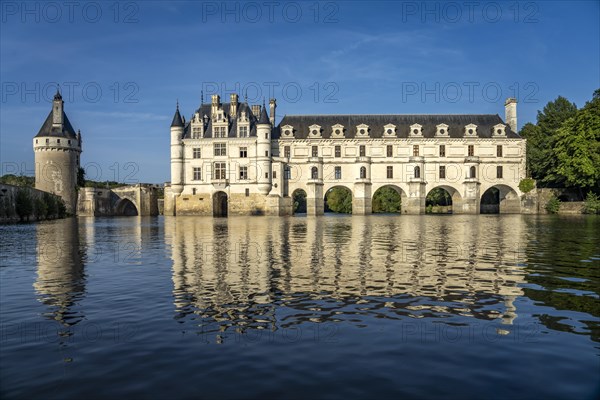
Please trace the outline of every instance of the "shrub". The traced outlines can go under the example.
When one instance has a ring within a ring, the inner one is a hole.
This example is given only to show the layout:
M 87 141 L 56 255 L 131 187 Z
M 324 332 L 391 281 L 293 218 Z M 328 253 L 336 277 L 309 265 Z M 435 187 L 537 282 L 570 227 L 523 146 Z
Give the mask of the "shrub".
M 535 180 L 531 178 L 526 178 L 522 180 L 521 180 L 519 184 L 519 188 L 523 193 L 527 193 L 534 189 L 535 187 Z
M 600 199 L 597 195 L 592 192 L 588 192 L 584 204 L 584 213 L 589 214 L 600 214 Z
M 45 219 L 48 213 L 48 206 L 45 201 L 43 197 L 37 197 L 34 202 L 35 208 L 35 213 L 38 219 Z
M 549 198 L 549 199 L 545 207 L 545 208 L 548 213 L 554 214 L 558 213 L 558 212 L 560 208 L 560 200 L 553 195 Z
M 43 198 L 47 206 L 47 215 L 51 217 L 56 216 L 58 213 L 58 208 L 57 199 L 53 196 L 47 193 L 44 193 Z
M 23 189 L 19 189 L 16 195 L 15 204 L 16 202 L 16 211 L 18 216 L 23 220 L 31 215 L 33 211 L 34 205 L 33 207 L 33 202 L 27 191 Z
M 62 218 L 66 217 L 67 213 L 66 207 L 63 200 L 58 198 L 57 203 L 58 218 Z

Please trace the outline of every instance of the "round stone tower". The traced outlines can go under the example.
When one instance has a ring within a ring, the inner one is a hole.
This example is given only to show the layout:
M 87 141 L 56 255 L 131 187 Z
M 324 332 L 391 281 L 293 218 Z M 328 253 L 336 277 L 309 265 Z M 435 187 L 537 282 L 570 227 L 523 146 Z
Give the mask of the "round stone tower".
M 171 159 L 171 191 L 173 195 L 177 196 L 181 194 L 183 190 L 183 141 L 182 143 L 184 128 L 184 121 L 180 113 L 179 108 L 177 103 L 176 111 L 174 115 L 170 129 Z
M 58 89 L 53 100 L 52 109 L 38 133 L 33 140 L 33 146 L 35 158 L 35 188 L 41 190 L 61 196 L 69 213 L 75 214 L 77 200 L 77 177 L 80 164 L 80 155 L 82 151 L 82 144 L 80 131 L 76 133 L 64 111 L 64 102 Z
M 257 179 L 259 192 L 266 195 L 270 192 L 272 179 L 271 174 L 271 134 L 272 128 L 270 120 L 267 115 L 264 103 L 263 104 L 260 117 L 257 123 L 257 164 L 258 174 Z

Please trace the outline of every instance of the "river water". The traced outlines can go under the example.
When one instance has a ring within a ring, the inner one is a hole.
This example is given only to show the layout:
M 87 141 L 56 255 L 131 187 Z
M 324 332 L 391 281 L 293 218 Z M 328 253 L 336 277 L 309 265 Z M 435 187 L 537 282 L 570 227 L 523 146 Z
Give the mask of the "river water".
M 330 398 L 594 398 L 600 394 L 600 218 L 592 216 L 461 215 L 439 216 L 327 216 L 322 217 L 140 218 L 74 218 L 36 224 L 1 226 L 0 290 L 0 394 L 2 398 L 91 398 L 121 396 L 133 398 L 304 398 L 309 397 Z

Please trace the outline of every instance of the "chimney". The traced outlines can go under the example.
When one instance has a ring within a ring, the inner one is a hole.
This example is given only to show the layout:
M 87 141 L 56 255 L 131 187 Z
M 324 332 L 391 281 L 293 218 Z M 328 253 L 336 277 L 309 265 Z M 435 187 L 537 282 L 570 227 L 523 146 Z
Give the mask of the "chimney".
M 259 105 L 252 105 L 251 108 L 251 110 L 253 114 L 256 118 L 259 118 L 261 111 L 261 106 Z
M 59 129 L 62 133 L 63 127 L 63 122 L 64 124 L 63 118 L 64 112 L 63 114 L 64 103 L 61 94 L 57 88 L 57 92 L 54 97 L 53 102 L 53 106 L 52 110 L 53 116 L 52 122 L 53 120 L 52 127 L 54 129 Z
M 517 100 L 514 98 L 507 98 L 505 102 L 505 121 L 510 127 L 512 131 L 516 133 L 518 132 L 517 127 Z
M 270 111 L 269 115 L 271 124 L 273 126 L 275 126 L 275 121 L 276 113 L 275 115 L 276 109 L 276 99 L 272 98 L 274 99 L 270 99 L 269 103 L 270 107 Z
M 234 93 L 230 95 L 230 115 L 233 119 L 234 118 L 237 116 L 238 96 L 238 95 Z
M 220 104 L 220 96 L 217 94 L 213 94 L 211 97 L 211 117 L 213 117 L 216 113 Z

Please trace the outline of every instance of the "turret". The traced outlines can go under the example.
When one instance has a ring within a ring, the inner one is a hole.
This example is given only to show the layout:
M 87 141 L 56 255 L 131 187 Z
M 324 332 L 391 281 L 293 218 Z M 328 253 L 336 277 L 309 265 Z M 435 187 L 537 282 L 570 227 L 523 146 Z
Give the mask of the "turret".
M 171 189 L 173 194 L 178 195 L 183 191 L 183 145 L 182 141 L 184 128 L 184 121 L 179 111 L 179 107 L 177 102 L 176 110 L 171 125 Z
M 77 200 L 77 176 L 80 165 L 80 154 L 82 150 L 82 144 L 81 133 L 73 128 L 64 111 L 64 103 L 58 88 L 52 103 L 52 108 L 41 128 L 33 140 L 33 145 L 35 160 L 35 187 L 40 190 L 61 196 L 69 213 L 75 213 Z
M 517 100 L 514 98 L 507 98 L 505 102 L 505 122 L 510 126 L 512 131 L 516 133 L 518 132 L 517 128 Z
M 257 159 L 258 175 L 257 179 L 258 183 L 258 188 L 261 193 L 267 195 L 271 189 L 271 136 L 272 126 L 263 103 L 260 116 L 257 125 Z

